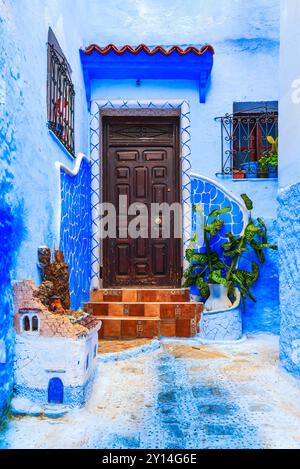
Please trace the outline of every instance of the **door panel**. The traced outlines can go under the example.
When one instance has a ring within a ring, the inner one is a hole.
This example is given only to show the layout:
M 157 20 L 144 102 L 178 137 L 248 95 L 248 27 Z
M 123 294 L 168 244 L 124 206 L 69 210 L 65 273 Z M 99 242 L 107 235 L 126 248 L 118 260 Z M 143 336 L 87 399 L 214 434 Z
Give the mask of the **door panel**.
M 127 230 L 127 226 L 138 225 L 134 220 L 137 214 L 140 220 L 145 220 L 145 213 L 137 213 L 136 215 L 120 216 L 119 195 L 127 195 L 127 205 L 134 203 L 144 203 L 150 215 L 152 203 L 169 203 L 180 202 L 180 182 L 178 133 L 179 123 L 177 118 L 121 118 L 103 117 L 104 138 L 103 149 L 103 178 L 104 182 L 103 201 L 112 203 L 117 209 L 117 238 L 104 240 L 103 273 L 103 287 L 126 286 L 180 286 L 181 272 L 181 239 L 162 239 L 162 215 L 157 216 L 154 221 L 147 218 L 143 237 L 131 238 Z M 151 223 L 156 224 L 156 238 L 151 239 Z

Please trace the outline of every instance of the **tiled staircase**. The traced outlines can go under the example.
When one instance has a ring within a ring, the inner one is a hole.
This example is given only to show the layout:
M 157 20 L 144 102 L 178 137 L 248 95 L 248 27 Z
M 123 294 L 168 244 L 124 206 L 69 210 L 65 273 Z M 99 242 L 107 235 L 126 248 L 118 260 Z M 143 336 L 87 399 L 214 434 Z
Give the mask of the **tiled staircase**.
M 99 332 L 99 338 L 110 339 L 124 339 L 166 337 L 193 337 L 198 331 L 200 316 L 204 306 L 200 303 L 190 302 L 189 289 L 102 289 L 91 291 L 90 302 L 85 304 L 84 309 L 92 313 L 102 320 L 102 327 Z

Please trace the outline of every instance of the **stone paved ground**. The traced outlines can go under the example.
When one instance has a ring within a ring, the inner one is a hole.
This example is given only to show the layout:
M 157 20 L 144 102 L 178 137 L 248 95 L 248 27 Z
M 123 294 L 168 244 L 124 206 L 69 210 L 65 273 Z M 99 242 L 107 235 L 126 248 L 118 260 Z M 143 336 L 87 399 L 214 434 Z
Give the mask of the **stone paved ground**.
M 13 418 L 0 437 L 0 447 L 21 448 L 222 448 L 300 448 L 300 382 L 278 369 L 278 338 L 270 335 L 250 336 L 245 343 L 215 347 L 198 345 L 196 341 L 163 341 L 160 348 L 146 353 L 115 361 L 99 362 L 99 371 L 91 400 L 85 409 L 73 411 L 63 418 L 54 420 L 48 418 L 26 417 Z

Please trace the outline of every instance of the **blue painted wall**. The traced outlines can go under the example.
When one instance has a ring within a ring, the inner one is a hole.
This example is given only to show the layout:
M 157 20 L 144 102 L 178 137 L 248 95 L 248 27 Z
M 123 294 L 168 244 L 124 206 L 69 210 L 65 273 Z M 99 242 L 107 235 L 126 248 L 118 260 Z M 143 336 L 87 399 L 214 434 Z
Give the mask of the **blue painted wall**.
M 5 46 L 5 54 L 9 61 L 9 68 L 6 87 L 10 85 L 14 86 L 10 98 L 9 106 L 4 95 L 11 92 L 3 87 L 5 108 L 4 123 L 12 121 L 17 150 L 11 169 L 14 176 L 13 190 L 23 202 L 24 210 L 24 225 L 27 230 L 18 257 L 14 274 L 14 278 L 32 278 L 35 282 L 39 282 L 39 274 L 37 266 L 37 248 L 41 245 L 48 245 L 52 248 L 59 245 L 60 225 L 60 209 L 59 172 L 55 166 L 56 160 L 73 167 L 74 160 L 62 148 L 52 136 L 47 127 L 46 89 L 47 71 L 47 38 L 49 25 L 51 26 L 72 69 L 72 77 L 75 88 L 75 152 L 87 153 L 88 143 L 88 116 L 78 49 L 81 43 L 80 32 L 80 16 L 69 15 L 71 2 L 33 0 L 29 2 L 21 0 L 1 1 L 1 15 L 7 29 L 7 38 Z
M 236 181 L 230 178 L 216 179 L 215 173 L 220 171 L 220 127 L 214 118 L 232 112 L 234 102 L 268 101 L 279 100 L 279 34 L 280 0 L 254 0 L 250 3 L 240 0 L 234 2 L 226 0 L 211 1 L 201 0 L 175 0 L 171 3 L 166 0 L 155 0 L 138 2 L 117 0 L 113 17 L 109 3 L 104 5 L 92 0 L 86 16 L 90 28 L 83 30 L 84 46 L 94 42 L 101 28 L 101 46 L 111 42 L 118 45 L 143 43 L 150 44 L 196 44 L 211 43 L 215 48 L 214 64 L 205 106 L 199 104 L 198 82 L 183 80 L 141 80 L 141 86 L 136 86 L 135 80 L 100 80 L 92 83 L 92 99 L 185 99 L 189 101 L 191 112 L 191 147 L 193 171 L 217 180 L 236 196 L 246 192 L 253 200 L 255 209 L 252 215 L 263 217 L 269 229 L 272 242 L 277 242 L 276 222 L 278 181 Z M 278 295 L 278 278 L 277 253 L 271 253 L 263 269 L 261 278 L 254 291 L 259 300 L 257 304 L 249 303 L 244 318 L 244 326 L 246 331 L 254 332 L 262 330 L 278 334 L 280 317 Z M 120 23 L 127 27 L 119 28 Z
M 20 100 L 20 92 L 19 73 L 11 67 L 10 58 L 7 50 L 11 45 L 8 29 L 8 25 L 5 19 L 0 19 L 0 85 L 5 83 L 5 88 L 1 87 L 0 102 L 0 217 L 0 334 L 0 416 L 7 406 L 13 385 L 13 375 L 12 371 L 14 346 L 14 338 L 12 325 L 13 311 L 11 280 L 20 244 L 24 236 L 24 230 L 22 225 L 23 215 L 23 209 L 22 202 L 13 191 L 14 181 L 12 170 L 13 163 L 17 157 L 18 145 L 15 116 L 9 116 L 8 110 L 13 104 L 13 97 L 15 92 Z
M 278 257 L 278 252 L 270 250 L 265 252 L 266 260 L 260 270 L 260 279 L 252 289 L 254 296 L 257 300 L 257 304 L 248 299 L 246 305 L 243 317 L 243 326 L 244 330 L 250 333 L 261 332 L 271 332 L 278 335 L 280 331 L 279 296 Z M 243 214 L 238 204 L 218 187 L 209 182 L 204 182 L 196 178 L 192 178 L 192 203 L 201 203 L 204 208 L 204 212 L 206 216 L 213 210 L 218 208 L 231 207 L 233 211 L 220 217 L 225 222 L 219 236 L 215 237 L 215 243 L 213 248 L 218 250 L 219 246 L 226 241 L 225 236 L 226 232 L 230 231 L 237 236 L 241 234 L 244 226 L 243 219 Z M 269 243 L 276 244 L 278 240 L 278 224 L 276 220 L 267 220 L 267 226 L 269 239 Z M 195 231 L 197 226 L 195 214 L 193 216 L 193 230 Z M 246 270 L 249 265 L 248 263 L 245 266 Z M 243 268 L 243 262 L 239 265 Z M 256 260 L 253 255 L 253 260 Z
M 260 40 L 261 47 L 255 50 L 252 42 L 242 46 L 238 43 L 234 46 L 226 44 L 216 48 L 210 89 L 207 98 L 206 104 L 199 104 L 198 82 L 190 80 L 141 80 L 141 86 L 136 86 L 135 80 L 96 80 L 92 82 L 92 99 L 167 99 L 186 99 L 190 103 L 192 171 L 208 177 L 220 183 L 237 197 L 242 193 L 247 193 L 254 203 L 253 215 L 263 218 L 270 229 L 272 241 L 277 243 L 277 232 L 275 228 L 277 216 L 277 197 L 278 185 L 277 180 L 233 180 L 229 178 L 217 178 L 214 174 L 220 170 L 220 161 L 221 145 L 219 125 L 214 118 L 232 111 L 233 101 L 261 101 L 278 99 L 278 84 L 276 76 L 278 75 L 278 43 L 266 41 L 264 48 Z M 244 331 L 253 332 L 265 331 L 278 334 L 280 317 L 278 295 L 276 291 L 278 284 L 277 252 L 269 256 L 268 261 L 263 268 L 261 277 L 254 290 L 258 300 L 257 304 L 249 303 L 244 320 Z M 264 71 L 266 64 L 271 73 L 266 75 Z
M 91 178 L 90 164 L 84 159 L 81 164 L 81 168 L 76 176 L 71 176 L 63 169 L 61 169 L 61 216 L 60 239 L 60 249 L 64 252 L 65 260 L 69 266 L 70 288 L 71 308 L 77 309 L 81 306 L 83 302 L 89 300 L 91 265 L 90 259 L 91 243 L 91 196 L 90 192 Z
M 213 117 L 232 111 L 233 101 L 274 100 L 278 99 L 278 12 L 279 0 L 254 0 L 247 6 L 243 0 L 237 2 L 196 0 L 179 1 L 155 0 L 138 2 L 117 0 L 113 8 L 110 4 L 91 0 L 84 2 L 80 0 L 30 0 L 0 0 L 1 114 L 1 147 L 1 181 L 6 181 L 1 192 L 1 230 L 8 234 L 15 224 L 23 227 L 17 239 L 10 238 L 5 246 L 7 255 L 1 266 L 3 279 L 1 300 L 4 304 L 0 311 L 3 327 L 0 332 L 4 336 L 9 365 L 0 365 L 7 398 L 12 382 L 10 371 L 12 355 L 11 300 L 9 278 L 31 278 L 38 283 L 39 279 L 36 263 L 37 248 L 41 245 L 57 246 L 69 230 L 66 224 L 60 230 L 60 173 L 55 167 L 56 160 L 72 167 L 73 161 L 51 136 L 46 126 L 46 45 L 48 29 L 51 25 L 71 66 L 76 95 L 75 128 L 75 151 L 88 153 L 88 116 L 78 48 L 91 42 L 124 44 L 128 43 L 169 44 L 212 43 L 216 50 L 215 63 L 206 105 L 199 105 L 198 83 L 191 81 L 144 81 L 137 88 L 135 81 L 104 81 L 93 83 L 93 98 L 166 98 L 187 98 L 191 106 L 192 132 L 192 160 L 193 170 L 213 178 L 220 164 L 220 139 L 219 128 Z M 254 201 L 258 213 L 271 224 L 276 217 L 276 197 L 277 187 L 275 182 L 234 182 L 224 179 L 223 184 L 234 193 L 248 192 Z M 261 329 L 262 322 L 257 315 L 256 328 Z M 72 221 L 76 210 L 66 215 Z M 87 286 L 80 285 L 82 292 Z
M 12 320 L 13 310 L 11 279 L 22 278 L 30 278 L 39 283 L 38 269 L 36 264 L 38 245 L 48 245 L 52 248 L 59 244 L 60 224 L 60 202 L 59 181 L 60 175 L 54 165 L 57 160 L 73 166 L 73 159 L 67 155 L 51 136 L 46 126 L 47 116 L 46 106 L 47 50 L 46 42 L 49 25 L 52 27 L 72 68 L 76 95 L 76 113 L 75 120 L 76 142 L 76 152 L 86 152 L 88 145 L 88 116 L 78 49 L 81 43 L 80 34 L 81 15 L 70 15 L 70 9 L 76 2 L 44 1 L 0 0 L 0 241 L 0 415 L 8 402 L 13 384 L 12 366 L 13 362 L 14 337 Z M 83 2 L 78 2 L 78 8 L 84 8 Z
M 300 234 L 299 217 L 300 195 L 300 175 L 299 154 L 300 136 L 299 132 L 300 120 L 300 62 L 294 59 L 300 55 L 300 32 L 299 28 L 300 14 L 300 3 L 296 0 L 281 0 L 281 39 L 280 76 L 281 80 L 279 126 L 280 135 L 279 148 L 279 183 L 280 187 L 279 196 L 279 259 L 280 281 L 280 298 L 281 320 L 280 345 L 281 363 L 289 371 L 300 377 L 300 296 L 299 292 L 300 278 Z

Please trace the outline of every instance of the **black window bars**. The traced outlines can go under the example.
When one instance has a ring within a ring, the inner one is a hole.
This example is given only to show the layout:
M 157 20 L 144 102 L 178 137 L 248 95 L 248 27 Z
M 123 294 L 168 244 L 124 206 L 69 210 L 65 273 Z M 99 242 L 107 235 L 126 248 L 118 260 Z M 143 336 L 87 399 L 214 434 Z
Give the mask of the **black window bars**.
M 278 111 L 273 109 L 258 110 L 252 109 L 225 115 L 214 119 L 220 123 L 221 141 L 221 170 L 215 175 L 232 175 L 233 178 L 238 178 L 247 177 L 272 177 L 260 169 L 259 161 L 264 154 L 272 148 L 267 138 L 271 136 L 275 141 L 278 136 Z
M 56 136 L 72 156 L 75 156 L 74 133 L 74 109 L 75 93 L 73 84 L 71 78 L 71 69 L 62 52 L 52 31 L 51 32 L 52 41 L 48 40 L 48 64 L 47 87 L 47 101 L 48 123 L 48 127 Z

